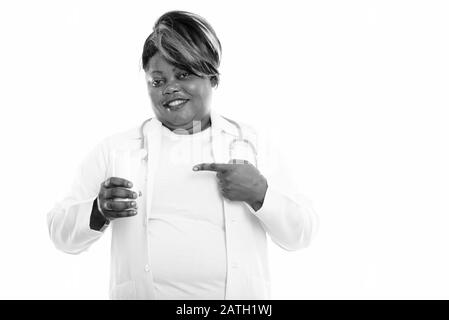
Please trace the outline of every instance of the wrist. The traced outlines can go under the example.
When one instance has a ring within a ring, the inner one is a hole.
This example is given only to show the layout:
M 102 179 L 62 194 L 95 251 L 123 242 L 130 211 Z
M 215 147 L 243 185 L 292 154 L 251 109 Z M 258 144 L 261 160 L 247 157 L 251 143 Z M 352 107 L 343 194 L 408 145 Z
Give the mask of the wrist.
M 249 204 L 255 211 L 259 210 L 263 205 L 263 204 L 268 186 L 267 181 L 263 176 L 263 180 L 260 184 L 257 191 L 255 196 L 253 200 Z
M 92 208 L 90 219 L 90 225 L 89 225 L 92 230 L 101 231 L 103 231 L 108 226 L 110 222 L 104 215 L 100 208 L 98 202 L 98 201 L 97 197 L 94 201 Z

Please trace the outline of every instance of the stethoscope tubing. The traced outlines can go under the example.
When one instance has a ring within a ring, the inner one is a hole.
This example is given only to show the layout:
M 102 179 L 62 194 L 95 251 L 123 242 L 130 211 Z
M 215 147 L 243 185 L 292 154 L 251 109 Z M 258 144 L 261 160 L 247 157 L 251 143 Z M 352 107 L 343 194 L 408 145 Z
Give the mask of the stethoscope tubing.
M 223 117 L 225 119 L 231 123 L 237 128 L 238 132 L 238 138 L 233 139 L 230 143 L 229 146 L 229 153 L 230 159 L 232 155 L 232 151 L 237 143 L 242 142 L 248 145 L 251 149 L 254 155 L 255 165 L 257 168 L 257 151 L 253 143 L 247 139 L 243 139 L 243 132 L 241 127 L 236 121 Z M 147 148 L 146 145 L 146 137 L 144 133 L 144 130 L 145 126 L 154 118 L 149 118 L 144 121 L 140 127 L 140 131 L 141 149 L 144 150 Z M 148 150 L 146 150 L 147 151 L 146 153 L 145 160 L 148 160 Z

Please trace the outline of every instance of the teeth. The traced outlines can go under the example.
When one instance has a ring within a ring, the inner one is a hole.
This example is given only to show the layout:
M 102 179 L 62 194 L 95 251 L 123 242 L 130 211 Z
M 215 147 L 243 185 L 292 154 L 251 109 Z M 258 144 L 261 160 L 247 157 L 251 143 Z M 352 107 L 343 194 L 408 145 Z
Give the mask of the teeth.
M 168 104 L 169 107 L 175 107 L 185 102 L 187 100 L 176 100 L 172 101 L 169 103 Z

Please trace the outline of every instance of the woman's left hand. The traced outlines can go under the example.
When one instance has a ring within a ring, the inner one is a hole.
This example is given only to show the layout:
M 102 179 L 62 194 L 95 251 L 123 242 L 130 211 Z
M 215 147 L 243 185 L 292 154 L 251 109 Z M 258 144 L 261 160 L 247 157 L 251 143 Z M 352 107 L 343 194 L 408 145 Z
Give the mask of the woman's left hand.
M 219 188 L 223 196 L 228 199 L 234 201 L 245 201 L 256 211 L 262 206 L 268 185 L 266 179 L 259 171 L 256 167 L 244 160 L 231 160 L 229 164 L 221 163 L 204 163 L 193 166 L 193 171 L 212 171 L 217 172 L 217 176 Z

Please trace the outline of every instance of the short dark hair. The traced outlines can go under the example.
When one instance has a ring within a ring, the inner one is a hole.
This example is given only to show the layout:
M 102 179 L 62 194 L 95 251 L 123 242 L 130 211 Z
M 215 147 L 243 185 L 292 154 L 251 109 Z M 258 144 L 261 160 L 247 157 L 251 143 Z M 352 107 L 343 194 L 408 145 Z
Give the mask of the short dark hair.
M 206 76 L 211 77 L 211 81 L 214 85 L 218 84 L 219 78 L 218 68 L 220 63 L 221 55 L 221 44 L 210 24 L 203 18 L 198 15 L 184 11 L 171 11 L 162 15 L 156 22 L 153 28 L 153 32 L 149 35 L 144 44 L 142 55 L 142 66 L 144 70 L 147 70 L 150 59 L 158 52 L 171 64 L 179 68 L 201 77 Z

